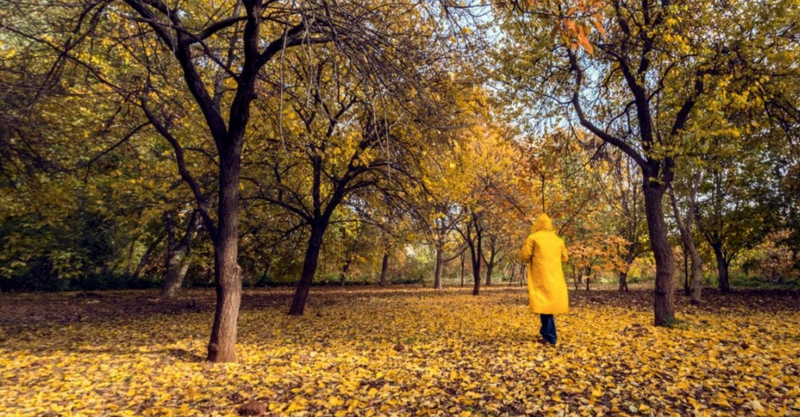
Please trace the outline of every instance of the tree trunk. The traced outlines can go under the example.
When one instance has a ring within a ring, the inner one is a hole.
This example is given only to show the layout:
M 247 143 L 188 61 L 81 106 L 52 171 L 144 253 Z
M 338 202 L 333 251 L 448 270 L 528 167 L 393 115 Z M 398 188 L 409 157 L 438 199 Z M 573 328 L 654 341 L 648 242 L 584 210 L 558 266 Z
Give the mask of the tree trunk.
M 684 240 L 682 247 L 683 247 L 684 265 L 684 291 L 686 296 L 689 296 L 691 294 L 689 282 L 689 278 L 688 261 L 689 255 L 687 246 Z M 683 233 L 681 230 L 681 235 L 683 239 Z
M 183 251 L 175 250 L 168 256 L 166 268 L 166 274 L 164 283 L 161 294 L 161 299 L 172 299 L 176 297 L 177 293 L 180 288 L 191 263 L 188 259 L 184 259 L 187 254 L 188 256 L 188 251 Z
M 692 263 L 692 275 L 690 291 L 690 303 L 695 304 L 699 304 L 702 300 L 702 279 L 703 275 L 702 268 L 702 261 L 696 249 L 692 255 L 693 260 Z
M 340 285 L 341 287 L 345 287 L 346 280 L 348 275 L 350 266 L 352 262 L 352 257 L 348 257 L 342 270 L 340 280 Z
M 155 249 L 164 237 L 159 237 L 148 247 L 134 271 L 131 277 L 131 281 L 137 280 L 142 270 L 149 260 L 150 257 Z
M 728 269 L 728 264 L 724 256 L 721 243 L 716 243 L 712 244 L 713 251 L 714 250 L 718 273 L 719 289 L 723 292 L 730 292 L 730 287 Z
M 215 280 L 217 299 L 214 322 L 208 348 L 208 360 L 212 362 L 231 362 L 236 360 L 237 323 L 241 299 L 241 269 L 238 264 L 239 184 L 241 157 L 241 145 L 235 145 L 220 154 L 220 172 L 218 218 L 219 224 L 214 241 L 215 259 Z
M 176 246 L 174 239 L 172 220 L 167 216 L 168 237 L 169 236 L 165 269 L 166 273 L 161 295 L 161 299 L 171 299 L 176 297 L 178 291 L 181 287 L 184 279 L 191 263 L 190 255 L 191 249 L 191 244 L 198 226 L 199 218 L 198 213 L 195 211 L 189 221 L 184 235 Z
M 676 222 L 683 242 L 685 263 L 687 262 L 687 257 L 691 257 L 692 270 L 691 285 L 689 293 L 691 304 L 697 304 L 701 302 L 702 280 L 702 260 L 699 255 L 691 235 L 691 221 L 688 215 L 685 223 L 683 220 L 677 205 L 677 200 L 675 196 L 674 191 L 670 188 L 670 197 Z M 694 210 L 694 205 L 692 201 L 689 208 L 690 212 Z M 688 281 L 688 273 L 686 279 Z
M 481 249 L 481 238 L 479 234 L 476 240 L 470 247 L 472 262 L 473 276 L 474 280 L 473 295 L 479 295 L 481 279 L 480 269 L 481 263 L 481 257 L 480 253 Z
M 479 295 L 481 279 L 480 268 L 480 257 L 476 258 L 478 259 L 474 259 L 472 264 L 473 270 L 474 285 L 473 290 L 473 295 Z
M 358 226 L 356 235 L 351 246 L 346 254 L 346 260 L 341 275 L 341 287 L 344 287 L 348 276 L 349 270 L 354 260 L 357 247 L 361 232 L 361 228 Z
M 662 202 L 665 186 L 651 181 L 648 175 L 644 175 L 644 186 L 645 210 L 651 246 L 654 255 L 656 266 L 655 296 L 654 305 L 655 317 L 654 322 L 656 326 L 668 326 L 673 324 L 675 312 L 674 307 L 674 296 L 675 284 L 673 280 L 674 274 L 674 260 L 667 236 L 667 228 L 665 223 Z
M 381 273 L 380 278 L 380 286 L 383 286 L 382 287 L 387 285 L 387 280 L 389 260 L 390 256 L 388 252 L 389 251 L 385 252 L 383 256 Z
M 442 258 L 442 247 L 437 245 L 435 249 L 436 255 L 436 261 L 434 279 L 434 289 L 443 289 L 441 277 L 443 263 Z
M 461 263 L 460 276 L 461 282 L 460 286 L 463 287 L 465 286 L 464 275 L 465 277 L 465 255 L 466 254 L 462 253 L 461 258 Z
M 573 280 L 576 292 L 579 288 L 580 281 L 579 283 L 580 274 L 577 271 L 577 269 L 573 264 L 572 266 Z
M 496 253 L 495 248 L 495 243 L 492 239 L 491 248 L 491 253 L 488 262 L 486 262 L 487 269 L 486 276 L 486 287 L 490 286 L 492 283 L 492 274 L 495 264 Z
M 322 239 L 327 226 L 327 222 L 323 222 L 325 223 L 312 225 L 311 235 L 310 235 L 300 280 L 297 286 L 291 306 L 288 315 L 299 316 L 303 315 L 305 304 L 318 264 L 319 256 L 322 244 Z
M 625 272 L 619 272 L 619 291 L 622 292 L 627 292 L 629 291 L 627 283 L 627 271 Z

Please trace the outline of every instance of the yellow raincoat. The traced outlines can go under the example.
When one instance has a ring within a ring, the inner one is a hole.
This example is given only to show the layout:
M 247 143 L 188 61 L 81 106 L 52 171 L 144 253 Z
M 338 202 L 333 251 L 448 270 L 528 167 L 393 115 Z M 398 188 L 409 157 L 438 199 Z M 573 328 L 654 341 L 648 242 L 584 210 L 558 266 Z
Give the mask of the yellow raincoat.
M 567 287 L 562 268 L 562 262 L 568 261 L 568 254 L 563 240 L 557 236 L 552 226 L 552 222 L 547 214 L 542 214 L 536 219 L 531 232 L 520 252 L 520 257 L 527 265 L 527 279 L 530 303 L 529 307 L 534 313 L 543 314 L 559 314 L 568 312 L 568 296 Z

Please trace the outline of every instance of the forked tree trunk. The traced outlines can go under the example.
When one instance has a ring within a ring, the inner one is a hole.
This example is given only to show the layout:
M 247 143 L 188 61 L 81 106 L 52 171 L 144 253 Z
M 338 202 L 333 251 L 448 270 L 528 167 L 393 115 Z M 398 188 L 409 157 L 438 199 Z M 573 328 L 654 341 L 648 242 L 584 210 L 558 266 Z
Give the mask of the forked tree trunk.
M 623 272 L 619 272 L 619 291 L 622 292 L 627 292 L 629 291 L 627 281 L 627 271 Z
M 674 274 L 674 260 L 667 236 L 667 229 L 664 218 L 662 200 L 666 185 L 651 182 L 647 175 L 644 175 L 644 189 L 645 209 L 650 241 L 656 264 L 656 275 L 654 308 L 655 316 L 654 323 L 658 326 L 668 326 L 674 324 L 674 296 L 675 284 L 673 280 Z
M 380 278 L 380 286 L 386 286 L 387 284 L 387 277 L 388 273 L 389 259 L 390 256 L 388 252 L 389 251 L 385 252 L 383 256 L 381 273 Z
M 711 245 L 714 252 L 717 265 L 718 274 L 719 288 L 723 292 L 730 292 L 730 286 L 728 268 L 728 263 L 726 259 L 722 250 L 722 244 L 718 242 Z
M 697 304 L 701 302 L 702 281 L 702 260 L 699 255 L 691 235 L 691 225 L 689 217 L 684 222 L 677 205 L 677 200 L 675 196 L 674 191 L 670 189 L 670 198 L 673 208 L 673 212 L 683 243 L 685 250 L 688 254 L 685 253 L 684 258 L 688 255 L 691 259 L 692 267 L 692 271 L 690 293 L 690 303 Z M 695 207 L 690 207 L 691 212 Z

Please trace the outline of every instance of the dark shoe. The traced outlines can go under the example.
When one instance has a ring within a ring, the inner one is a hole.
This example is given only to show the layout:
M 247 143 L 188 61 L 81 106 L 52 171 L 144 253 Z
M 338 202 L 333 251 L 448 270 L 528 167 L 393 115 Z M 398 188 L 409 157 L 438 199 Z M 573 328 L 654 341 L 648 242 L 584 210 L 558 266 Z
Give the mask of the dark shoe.
M 556 343 L 555 342 L 551 342 L 542 337 L 537 340 L 538 342 L 539 343 L 544 345 L 555 346 Z

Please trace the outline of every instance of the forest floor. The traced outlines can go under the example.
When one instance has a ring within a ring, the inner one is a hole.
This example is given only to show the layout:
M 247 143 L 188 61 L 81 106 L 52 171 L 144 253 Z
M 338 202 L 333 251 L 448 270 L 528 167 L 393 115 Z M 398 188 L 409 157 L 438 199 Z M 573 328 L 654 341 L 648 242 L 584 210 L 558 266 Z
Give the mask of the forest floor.
M 683 295 L 678 295 L 678 320 L 672 329 L 652 327 L 652 291 L 571 291 L 571 312 L 557 317 L 559 344 L 554 348 L 537 343 L 538 317 L 526 311 L 527 295 L 522 287 L 483 288 L 480 297 L 472 297 L 466 287 L 438 291 L 416 287 L 313 288 L 305 317 L 286 316 L 292 289 L 246 289 L 239 324 L 238 364 L 211 365 L 202 361 L 213 315 L 214 293 L 209 289 L 184 291 L 178 300 L 163 303 L 152 290 L 92 293 L 0 294 L 0 415 L 58 416 L 237 415 L 243 404 L 256 400 L 265 406 L 268 415 L 571 415 L 800 415 L 800 292 L 739 291 L 726 295 L 706 290 L 704 305 L 691 307 Z

